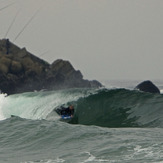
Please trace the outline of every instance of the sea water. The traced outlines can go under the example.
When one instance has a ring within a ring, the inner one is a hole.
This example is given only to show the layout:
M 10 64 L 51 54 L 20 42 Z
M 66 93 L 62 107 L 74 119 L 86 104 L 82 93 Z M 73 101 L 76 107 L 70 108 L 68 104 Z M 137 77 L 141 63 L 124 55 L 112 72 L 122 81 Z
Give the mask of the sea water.
M 135 162 L 163 162 L 163 95 L 153 94 L 141 92 L 134 90 L 135 84 L 140 84 L 133 81 L 112 81 L 105 83 L 107 87 L 100 89 L 69 89 L 54 91 L 29 92 L 7 96 L 4 94 L 0 94 L 0 163 L 80 163 L 100 163 L 104 162 L 113 163 L 122 162 L 126 163 Z M 61 106 L 67 106 L 73 104 L 75 108 L 75 114 L 73 119 L 68 123 L 61 121 L 54 109 Z M 163 83 L 159 82 L 159 88 L 162 89 Z

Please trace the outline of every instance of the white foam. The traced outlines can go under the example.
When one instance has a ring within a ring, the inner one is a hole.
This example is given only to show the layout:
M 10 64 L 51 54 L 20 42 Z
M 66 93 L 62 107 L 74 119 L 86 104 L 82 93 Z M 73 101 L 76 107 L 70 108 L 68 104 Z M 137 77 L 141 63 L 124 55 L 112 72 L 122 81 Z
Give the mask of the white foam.
M 163 89 L 162 90 L 161 88 L 160 93 L 163 94 Z
M 5 101 L 5 97 L 6 99 L 7 94 L 0 94 L 0 120 L 2 120 L 6 119 L 3 113 L 3 108 Z
M 65 162 L 65 160 L 57 158 L 56 160 L 50 160 L 52 159 L 47 160 L 43 160 L 37 161 L 39 160 L 35 161 L 30 161 L 20 162 L 23 163 L 61 163 Z
M 79 90 L 64 90 L 60 91 L 56 91 L 38 92 L 31 92 L 19 94 L 12 95 L 7 97 L 5 101 L 4 99 L 5 95 L 2 95 L 0 105 L 0 120 L 5 118 L 9 118 L 12 115 L 18 116 L 22 118 L 33 119 L 46 119 L 50 120 L 49 115 L 53 112 L 54 108 L 55 108 L 64 104 L 66 104 L 69 102 L 78 100 L 79 98 L 89 94 L 89 91 L 83 92 Z M 59 118 L 56 112 L 51 120 L 58 120 Z
M 97 159 L 99 158 L 97 158 L 89 152 L 84 152 L 87 154 L 88 154 L 89 157 L 84 161 L 79 163 L 93 162 L 107 162 L 111 160 Z

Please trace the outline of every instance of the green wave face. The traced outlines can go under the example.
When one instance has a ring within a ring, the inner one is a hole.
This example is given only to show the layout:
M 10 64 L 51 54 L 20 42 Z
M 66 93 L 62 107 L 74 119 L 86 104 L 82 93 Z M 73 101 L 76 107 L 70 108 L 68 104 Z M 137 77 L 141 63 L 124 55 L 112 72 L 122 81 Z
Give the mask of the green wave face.
M 163 96 L 161 95 L 156 95 L 148 93 L 144 93 L 140 92 L 127 90 L 123 89 L 116 89 L 114 90 L 102 90 L 95 94 L 88 96 L 89 97 L 79 99 L 76 104 L 77 109 L 76 110 L 76 114 L 74 118 L 71 123 L 74 123 L 88 125 L 95 125 L 105 127 L 142 127 L 147 126 L 151 127 L 155 126 L 160 127 L 162 126 L 163 118 L 159 116 L 163 113 L 162 109 L 163 103 Z

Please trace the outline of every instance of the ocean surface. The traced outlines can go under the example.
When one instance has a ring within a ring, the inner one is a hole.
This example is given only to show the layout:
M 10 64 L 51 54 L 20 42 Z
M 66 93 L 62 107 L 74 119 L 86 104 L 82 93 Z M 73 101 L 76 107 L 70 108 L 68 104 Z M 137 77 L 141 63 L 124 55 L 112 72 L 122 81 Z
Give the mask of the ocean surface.
M 69 89 L 57 91 L 50 91 L 30 92 L 8 96 L 5 94 L 0 94 L 0 163 L 101 163 L 105 162 L 112 163 L 138 163 L 163 162 L 163 95 L 153 94 L 136 91 L 134 88 L 140 82 L 136 81 L 105 81 L 104 83 L 106 87 L 99 89 Z M 63 106 L 68 106 L 69 104 L 73 104 L 75 108 L 75 114 L 73 119 L 69 122 L 63 122 L 53 109 Z M 153 83 L 156 84 L 162 92 L 163 86 L 163 81 L 157 81 Z

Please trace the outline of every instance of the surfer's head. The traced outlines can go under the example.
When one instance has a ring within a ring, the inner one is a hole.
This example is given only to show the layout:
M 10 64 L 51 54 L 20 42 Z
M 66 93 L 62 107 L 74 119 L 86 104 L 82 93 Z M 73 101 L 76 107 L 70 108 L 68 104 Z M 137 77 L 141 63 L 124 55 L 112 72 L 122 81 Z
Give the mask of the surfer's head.
M 72 105 L 70 105 L 69 108 L 70 110 L 74 110 L 74 106 Z

